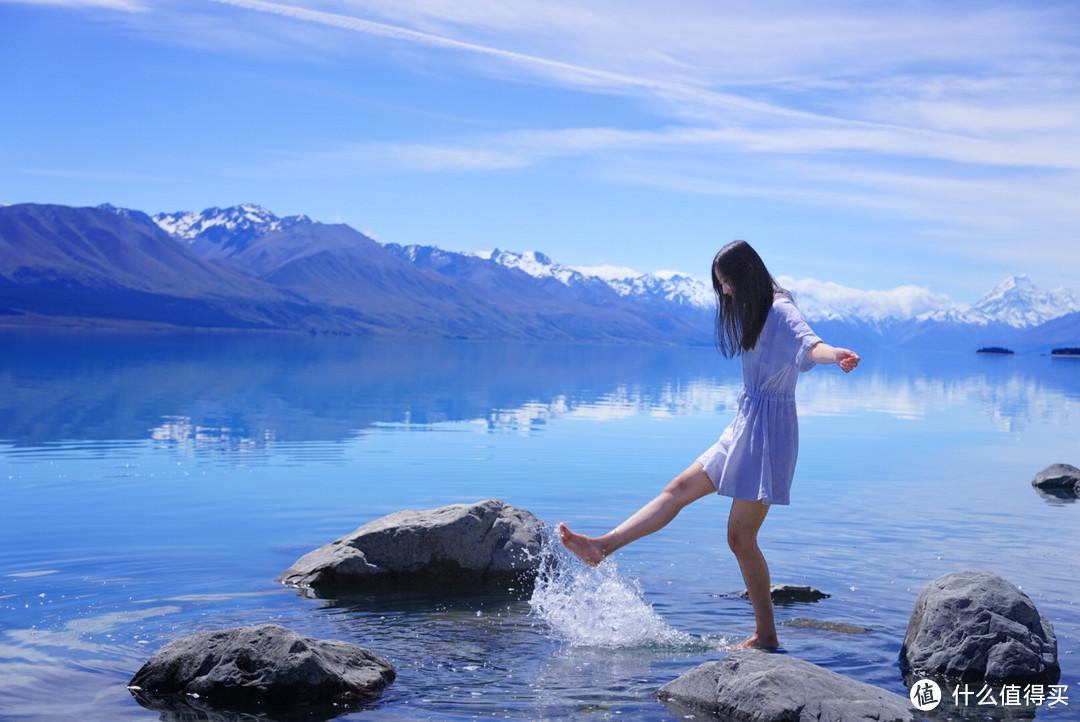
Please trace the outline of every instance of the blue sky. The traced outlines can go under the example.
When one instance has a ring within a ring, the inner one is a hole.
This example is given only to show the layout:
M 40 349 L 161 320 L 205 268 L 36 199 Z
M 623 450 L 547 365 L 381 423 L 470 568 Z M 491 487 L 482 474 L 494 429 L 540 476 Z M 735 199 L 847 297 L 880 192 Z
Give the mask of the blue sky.
M 323 222 L 344 222 L 385 242 L 432 244 L 454 250 L 539 250 L 567 265 L 615 264 L 645 271 L 676 269 L 706 279 L 714 252 L 726 241 L 744 237 L 757 248 L 775 274 L 870 290 L 915 285 L 970 303 L 1007 276 L 1026 272 L 1040 288 L 1080 288 L 1080 5 L 1074 2 L 912 1 L 891 4 L 846 1 L 410 0 L 0 0 L 0 203 L 114 204 L 153 213 L 255 202 L 282 216 L 303 213 Z

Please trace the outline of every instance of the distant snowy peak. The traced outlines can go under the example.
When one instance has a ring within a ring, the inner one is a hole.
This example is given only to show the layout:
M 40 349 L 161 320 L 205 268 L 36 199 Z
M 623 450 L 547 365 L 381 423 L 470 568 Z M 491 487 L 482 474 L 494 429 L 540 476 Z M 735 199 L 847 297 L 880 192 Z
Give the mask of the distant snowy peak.
M 1036 287 L 1025 274 L 1006 279 L 973 305 L 955 303 L 947 295 L 933 293 L 927 288 L 910 285 L 883 291 L 868 291 L 810 279 L 798 280 L 782 276 L 777 281 L 794 294 L 800 308 L 809 321 L 855 321 L 877 325 L 893 321 L 928 321 L 982 326 L 1004 324 L 1017 328 L 1029 328 L 1080 310 L 1080 302 L 1065 289 L 1044 291 Z M 671 271 L 642 273 L 620 266 L 573 267 L 561 265 L 539 252 L 514 253 L 497 249 L 489 252 L 472 254 L 542 279 L 554 279 L 567 286 L 586 283 L 604 283 L 622 297 L 642 303 L 660 303 L 698 309 L 713 309 L 715 300 L 711 286 L 689 275 Z
M 1072 312 L 1080 311 L 1080 304 L 1064 287 L 1047 292 L 1037 288 L 1026 275 L 1018 275 L 1006 279 L 984 296 L 973 306 L 973 310 L 987 315 L 1014 327 L 1021 328 L 1036 326 Z
M 192 242 L 202 237 L 209 237 L 240 234 L 250 237 L 265 235 L 274 231 L 305 223 L 310 223 L 311 219 L 304 215 L 279 218 L 265 208 L 255 204 L 242 204 L 224 209 L 210 208 L 199 213 L 183 211 L 172 213 L 163 213 L 152 216 L 153 221 L 165 231 L 174 237 L 188 242 Z
M 675 272 L 661 271 L 620 279 L 613 279 L 607 282 L 620 296 L 642 299 L 660 300 L 680 306 L 686 306 L 704 309 L 713 307 L 715 303 L 713 291 L 702 282 L 693 277 Z
M 611 288 L 620 296 L 639 301 L 656 301 L 691 307 L 711 308 L 714 302 L 711 289 L 693 277 L 673 271 L 661 271 L 649 274 L 642 274 L 629 268 L 612 266 L 584 267 L 565 266 L 557 263 L 542 253 L 534 251 L 518 253 L 496 249 L 491 251 L 472 254 L 510 268 L 515 268 L 539 279 L 553 279 L 567 286 L 601 283 Z
M 543 253 L 532 251 L 519 253 L 501 250 L 497 248 L 491 251 L 479 252 L 471 255 L 491 261 L 508 268 L 516 269 L 536 278 L 552 278 L 568 286 L 585 280 L 586 276 L 573 268 L 556 263 Z
M 1001 323 L 1017 328 L 1029 328 L 1080 309 L 1080 305 L 1065 288 L 1049 292 L 1039 290 L 1024 274 L 1006 279 L 974 305 L 958 304 L 947 297 L 916 286 L 901 286 L 888 291 L 867 291 L 809 279 L 799 280 L 783 277 L 778 281 L 794 293 L 801 309 L 808 320 L 855 320 L 875 323 L 890 320 L 949 323 L 984 326 Z

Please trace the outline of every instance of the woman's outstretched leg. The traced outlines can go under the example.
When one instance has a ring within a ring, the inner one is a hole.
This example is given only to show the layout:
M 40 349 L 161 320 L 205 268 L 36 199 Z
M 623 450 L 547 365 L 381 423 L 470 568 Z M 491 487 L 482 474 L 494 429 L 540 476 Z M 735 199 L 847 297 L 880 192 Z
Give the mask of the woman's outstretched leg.
M 585 563 L 594 566 L 618 549 L 633 541 L 658 530 L 671 521 L 685 506 L 702 497 L 716 492 L 716 488 L 699 463 L 695 462 L 669 483 L 661 493 L 613 530 L 599 537 L 590 537 L 573 532 L 562 523 L 558 527 L 560 539 L 565 546 Z
M 779 646 L 770 593 L 770 575 L 766 561 L 757 543 L 757 535 L 770 507 L 759 501 L 750 501 L 734 499 L 728 521 L 728 543 L 738 562 L 755 615 L 755 633 L 737 648 L 760 648 L 771 649 Z

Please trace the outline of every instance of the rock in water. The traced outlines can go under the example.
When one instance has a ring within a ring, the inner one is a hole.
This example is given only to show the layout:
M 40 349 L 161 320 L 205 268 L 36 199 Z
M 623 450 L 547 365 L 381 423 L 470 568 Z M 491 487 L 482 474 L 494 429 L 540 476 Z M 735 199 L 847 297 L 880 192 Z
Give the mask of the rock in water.
M 770 654 L 755 650 L 734 651 L 720 660 L 699 665 L 659 689 L 655 695 L 677 719 L 702 714 L 733 722 L 818 722 L 822 720 L 837 722 L 872 721 L 876 722 L 915 721 L 914 711 L 908 699 L 883 689 L 857 681 L 786 654 Z
M 873 629 L 842 622 L 837 622 L 825 620 L 808 618 L 795 618 L 781 622 L 782 626 L 798 628 L 809 628 L 838 633 L 860 635 L 870 634 Z
M 1060 676 L 1056 638 L 1052 625 L 1039 613 L 1029 597 L 1011 583 L 992 573 L 976 570 L 963 570 L 947 574 L 927 584 L 917 598 L 900 653 L 901 666 L 911 673 L 971 680 L 1004 680 L 1014 682 L 1056 682 Z
M 539 563 L 542 523 L 530 513 L 496 500 L 471 504 L 459 504 L 426 511 L 403 511 L 394 513 L 361 526 L 353 532 L 302 557 L 278 577 L 278 581 L 316 594 L 360 592 L 397 587 L 435 589 L 466 588 L 490 584 L 531 586 Z
M 1032 481 L 1032 486 L 1046 490 L 1059 490 L 1080 492 L 1080 468 L 1067 464 L 1052 464 L 1037 474 Z
M 242 711 L 261 710 L 287 710 L 303 706 L 309 710 L 337 705 L 346 709 L 374 700 L 396 676 L 391 664 L 365 648 L 342 641 L 307 638 L 277 625 L 268 624 L 213 632 L 203 632 L 169 643 L 149 659 L 129 682 L 132 693 L 143 706 L 153 709 L 176 709 L 185 705 Z
M 796 585 L 780 583 L 775 583 L 770 585 L 770 596 L 773 604 L 787 604 L 809 602 L 815 602 L 831 596 L 809 585 Z M 746 589 L 738 593 L 740 597 L 748 599 L 750 595 Z

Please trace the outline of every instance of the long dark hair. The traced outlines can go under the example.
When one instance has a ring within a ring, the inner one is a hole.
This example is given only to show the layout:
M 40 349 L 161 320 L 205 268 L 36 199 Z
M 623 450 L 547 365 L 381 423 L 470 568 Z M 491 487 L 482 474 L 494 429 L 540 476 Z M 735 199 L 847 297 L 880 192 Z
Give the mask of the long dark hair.
M 715 256 L 712 268 L 712 282 L 717 301 L 715 332 L 717 347 L 725 357 L 731 358 L 755 347 L 776 293 L 787 293 L 776 282 L 755 250 L 746 241 L 738 240 L 724 246 Z M 726 280 L 732 291 L 731 297 L 723 293 L 721 279 Z

